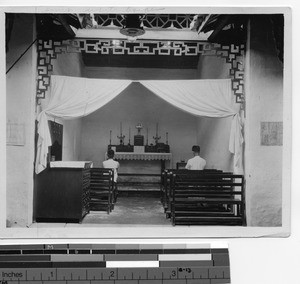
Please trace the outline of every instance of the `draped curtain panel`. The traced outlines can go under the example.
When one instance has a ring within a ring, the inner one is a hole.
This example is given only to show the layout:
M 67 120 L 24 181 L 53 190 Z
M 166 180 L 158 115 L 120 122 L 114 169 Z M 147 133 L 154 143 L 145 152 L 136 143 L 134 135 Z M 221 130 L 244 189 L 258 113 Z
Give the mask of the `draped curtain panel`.
M 161 98 L 179 109 L 187 112 L 196 116 L 214 117 L 218 118 L 232 116 L 229 151 L 234 154 L 234 172 L 242 172 L 242 145 L 243 141 L 241 120 L 239 114 L 239 105 L 235 103 L 231 91 L 231 79 L 222 79 L 220 80 L 147 80 L 139 81 L 142 85 Z M 128 80 L 91 79 L 61 76 L 51 76 L 50 99 L 48 106 L 38 115 L 38 139 L 36 165 L 35 169 L 37 174 L 47 167 L 47 159 L 48 147 L 51 146 L 51 139 L 47 121 L 47 116 L 52 117 L 57 117 L 65 119 L 79 118 L 90 114 L 103 106 L 122 92 L 132 81 Z
M 38 133 L 37 154 L 35 168 L 36 173 L 39 173 L 45 169 L 47 165 L 47 161 L 48 147 L 52 145 L 48 124 L 48 117 L 55 117 L 67 119 L 79 118 L 88 115 L 93 112 L 102 107 L 122 92 L 132 81 L 129 80 L 90 79 L 64 76 L 63 76 L 51 76 L 50 97 L 49 104 L 38 116 Z
M 217 117 L 219 118 L 231 116 L 233 117 L 231 126 L 229 147 L 229 151 L 234 154 L 234 173 L 243 173 L 242 152 L 243 137 L 242 134 L 242 125 L 239 113 L 240 105 L 235 103 L 231 90 L 231 79 L 210 79 L 208 80 L 170 80 L 166 81 L 150 80 L 140 81 L 140 83 L 161 98 L 179 109 L 198 116 L 211 117 Z

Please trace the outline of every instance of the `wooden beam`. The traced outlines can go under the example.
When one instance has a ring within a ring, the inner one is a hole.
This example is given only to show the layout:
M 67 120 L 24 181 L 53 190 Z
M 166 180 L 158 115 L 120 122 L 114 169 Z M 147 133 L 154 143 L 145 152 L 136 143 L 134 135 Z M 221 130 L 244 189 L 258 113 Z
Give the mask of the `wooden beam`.
M 170 40 L 202 41 L 206 41 L 209 36 L 210 36 L 211 32 L 198 34 L 197 32 L 182 30 L 154 30 L 145 28 L 146 33 L 138 37 L 138 39 L 149 40 L 162 40 L 166 41 Z M 112 39 L 116 39 L 125 40 L 128 38 L 120 33 L 120 29 L 116 28 L 103 28 L 99 29 L 79 29 L 76 34 L 76 38 L 91 38 Z

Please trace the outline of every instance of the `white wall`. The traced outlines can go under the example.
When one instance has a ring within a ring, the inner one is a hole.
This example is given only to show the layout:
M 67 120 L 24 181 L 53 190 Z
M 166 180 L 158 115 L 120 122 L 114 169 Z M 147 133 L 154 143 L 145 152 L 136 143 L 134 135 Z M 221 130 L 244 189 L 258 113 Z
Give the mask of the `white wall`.
M 36 50 L 34 44 L 6 76 L 6 99 L 7 123 L 16 123 L 20 125 L 24 128 L 24 145 L 17 146 L 11 145 L 7 145 L 6 149 L 7 159 L 6 163 L 7 181 L 7 185 L 6 189 L 7 193 L 7 226 L 25 226 L 30 224 L 32 216 L 33 192 L 33 174 L 34 144 L 35 98 L 36 92 L 35 88 L 36 70 Z M 10 67 L 35 39 L 34 30 L 34 18 L 32 15 L 20 14 L 15 16 L 15 20 L 9 44 L 9 51 L 6 55 L 6 70 Z
M 25 141 L 24 145 L 19 146 L 9 145 L 6 147 L 7 151 L 7 214 L 6 218 L 8 226 L 21 226 L 23 227 L 32 223 L 34 200 L 34 183 L 33 179 L 34 173 L 34 152 L 36 100 L 36 64 L 37 56 L 36 47 L 34 44 L 6 76 L 6 100 L 7 122 L 24 125 Z M 9 45 L 9 51 L 6 55 L 6 64 L 8 69 L 35 39 L 35 29 L 34 16 L 29 14 L 16 14 L 15 20 Z M 79 156 L 81 136 L 81 119 L 69 121 L 62 121 L 58 119 L 56 120 L 64 125 L 63 148 L 63 160 L 78 160 Z M 60 75 L 76 76 L 81 77 L 82 64 L 81 55 L 74 53 L 58 54 L 57 59 L 52 61 L 53 67 L 53 74 Z M 41 99 L 41 109 L 45 108 L 49 100 L 49 93 L 46 93 L 46 99 Z
M 246 117 L 245 136 L 246 150 L 245 154 L 246 168 L 247 190 L 249 225 L 256 226 L 281 226 L 282 197 L 282 146 L 262 146 L 260 139 L 260 122 L 272 122 L 283 121 L 283 68 L 277 57 L 272 33 L 266 18 L 262 16 L 254 16 L 251 22 L 250 39 L 250 44 L 248 52 L 248 69 L 249 73 L 246 79 L 247 88 L 246 101 Z
M 146 143 L 146 128 L 148 127 L 149 131 L 148 135 L 149 139 L 149 144 L 154 143 L 153 136 L 155 136 L 156 123 L 159 123 L 159 136 L 161 136 L 160 142 L 166 142 L 166 132 L 168 132 L 170 149 L 173 155 L 173 166 L 182 159 L 188 159 L 191 155 L 191 146 L 196 143 L 197 134 L 197 121 L 195 117 L 179 110 L 159 98 L 140 84 L 138 83 L 132 83 L 129 87 L 122 92 L 119 96 L 97 111 L 87 117 L 83 118 L 82 133 L 81 160 L 93 160 L 96 165 L 101 165 L 109 142 L 109 133 L 112 129 L 112 144 L 119 144 L 117 137 L 120 132 L 120 123 L 122 120 L 123 132 L 125 136 L 125 144 L 128 143 L 129 126 L 131 129 L 131 144 L 133 144 L 133 135 L 137 134 L 135 127 L 140 121 L 144 126 L 142 132 Z M 126 171 L 123 167 L 119 172 Z

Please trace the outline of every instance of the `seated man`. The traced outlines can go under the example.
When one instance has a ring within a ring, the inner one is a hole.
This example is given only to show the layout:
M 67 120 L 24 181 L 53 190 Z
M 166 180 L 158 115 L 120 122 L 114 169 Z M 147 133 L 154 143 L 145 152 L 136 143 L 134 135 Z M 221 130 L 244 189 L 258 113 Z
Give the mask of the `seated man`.
M 194 156 L 193 158 L 189 159 L 185 167 L 186 169 L 191 170 L 202 170 L 205 168 L 206 164 L 206 163 L 205 159 L 201 158 L 200 155 L 200 146 L 199 146 L 196 145 L 192 147 L 192 149 Z
M 117 183 L 117 178 L 118 176 L 117 171 L 120 166 L 119 162 L 118 162 L 113 159 L 114 157 L 114 151 L 115 150 L 109 149 L 107 153 L 107 155 L 108 159 L 102 163 L 104 168 L 109 168 L 114 169 L 114 182 Z

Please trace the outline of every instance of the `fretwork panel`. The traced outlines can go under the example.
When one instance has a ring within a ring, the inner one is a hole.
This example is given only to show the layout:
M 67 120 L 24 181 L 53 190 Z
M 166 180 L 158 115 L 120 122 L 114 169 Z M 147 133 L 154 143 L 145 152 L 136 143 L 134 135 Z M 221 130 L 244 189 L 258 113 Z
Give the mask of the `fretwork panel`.
M 122 41 L 122 46 L 113 46 L 111 40 L 95 39 L 74 39 L 76 40 L 57 41 L 47 40 L 49 41 L 39 40 L 38 45 L 38 58 L 37 69 L 38 75 L 37 82 L 37 98 L 45 98 L 45 94 L 50 83 L 50 74 L 53 69 L 53 64 L 52 60 L 57 58 L 57 54 L 65 53 L 82 52 L 93 54 L 114 55 L 132 55 L 175 56 L 193 56 L 197 55 L 208 56 L 215 56 L 224 58 L 230 65 L 229 75 L 232 80 L 232 90 L 237 103 L 244 103 L 244 61 L 245 49 L 244 45 L 237 46 L 235 45 L 225 46 L 204 42 L 190 42 L 174 41 L 166 46 L 164 41 L 142 41 L 132 42 Z

